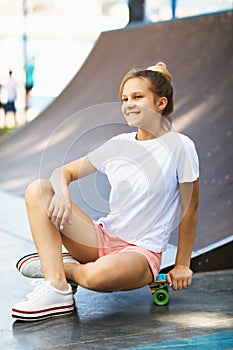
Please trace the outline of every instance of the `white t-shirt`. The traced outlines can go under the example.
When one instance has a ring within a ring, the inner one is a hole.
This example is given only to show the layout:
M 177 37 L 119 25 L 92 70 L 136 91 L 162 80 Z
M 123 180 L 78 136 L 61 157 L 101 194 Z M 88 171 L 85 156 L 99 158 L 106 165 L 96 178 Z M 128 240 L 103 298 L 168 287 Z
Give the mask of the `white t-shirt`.
M 169 132 L 158 138 L 142 141 L 136 140 L 136 132 L 120 134 L 112 138 L 102 145 L 88 154 L 88 158 L 97 170 L 105 174 L 110 182 L 111 188 L 109 200 L 110 212 L 106 217 L 100 217 L 96 223 L 101 223 L 108 232 L 130 243 L 138 245 L 159 253 L 165 251 L 171 233 L 179 224 L 180 219 L 179 196 L 179 183 L 195 181 L 199 176 L 199 164 L 196 150 L 193 141 L 185 135 L 174 132 Z

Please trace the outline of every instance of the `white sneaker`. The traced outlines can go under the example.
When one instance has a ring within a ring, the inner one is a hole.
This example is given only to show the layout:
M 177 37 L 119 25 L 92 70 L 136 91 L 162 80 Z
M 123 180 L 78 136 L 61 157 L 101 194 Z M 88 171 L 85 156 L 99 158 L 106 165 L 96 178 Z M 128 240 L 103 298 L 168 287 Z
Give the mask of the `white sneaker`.
M 34 254 L 30 254 L 23 257 L 16 263 L 16 267 L 21 274 L 27 277 L 34 278 L 44 278 L 44 275 L 41 266 L 40 259 L 38 253 L 32 253 Z M 62 253 L 64 265 L 66 263 L 79 263 L 78 261 L 73 258 L 72 257 L 69 253 Z
M 72 312 L 74 309 L 74 301 L 71 286 L 68 284 L 69 287 L 67 291 L 61 291 L 52 286 L 51 281 L 44 281 L 35 288 L 32 292 L 28 294 L 25 300 L 16 304 L 12 308 L 12 317 L 16 318 L 23 321 L 34 321 L 62 315 Z

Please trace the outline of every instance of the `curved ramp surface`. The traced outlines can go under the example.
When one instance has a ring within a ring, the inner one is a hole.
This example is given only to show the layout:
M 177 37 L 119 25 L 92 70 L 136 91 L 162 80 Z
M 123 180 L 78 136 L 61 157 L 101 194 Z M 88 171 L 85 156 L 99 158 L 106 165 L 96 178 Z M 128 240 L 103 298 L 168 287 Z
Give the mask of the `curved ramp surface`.
M 145 67 L 159 61 L 165 61 L 173 75 L 173 82 L 175 90 L 175 102 L 174 125 L 175 130 L 184 132 L 195 141 L 200 158 L 201 176 L 199 222 L 195 249 L 197 250 L 222 240 L 232 235 L 232 112 L 233 108 L 232 91 L 232 74 L 233 68 L 232 51 L 232 12 L 218 14 L 142 26 L 134 26 L 121 30 L 102 33 L 89 56 L 75 77 L 56 100 L 38 117 L 29 124 L 1 141 L 0 146 L 1 150 L 0 159 L 1 168 L 0 187 L 2 191 L 22 196 L 28 183 L 39 176 L 48 177 L 53 168 L 82 155 L 114 135 L 129 130 L 121 115 L 118 100 L 118 89 L 122 76 L 133 67 Z M 76 182 L 71 187 L 72 197 L 95 219 L 99 214 L 95 204 L 82 201 Z M 96 178 L 103 201 L 100 212 L 107 211 L 106 200 L 106 183 L 104 178 Z M 88 179 L 81 188 L 88 188 Z M 176 243 L 175 234 L 171 242 Z

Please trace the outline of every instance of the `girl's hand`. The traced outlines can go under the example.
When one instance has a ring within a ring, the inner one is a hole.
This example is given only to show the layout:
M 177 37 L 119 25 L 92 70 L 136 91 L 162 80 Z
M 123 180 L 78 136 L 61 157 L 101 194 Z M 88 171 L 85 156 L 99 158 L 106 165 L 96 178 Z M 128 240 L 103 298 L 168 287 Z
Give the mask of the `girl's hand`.
M 65 195 L 61 193 L 57 194 L 55 193 L 51 200 L 48 211 L 48 215 L 50 219 L 59 230 L 63 230 L 65 224 L 71 224 L 72 214 L 72 208 L 71 204 L 70 197 L 69 195 L 63 196 Z
M 191 285 L 192 281 L 192 277 L 193 273 L 189 268 L 188 266 L 180 265 L 175 265 L 175 266 L 167 275 L 167 281 L 169 285 L 174 289 L 172 290 L 180 290 L 186 288 Z

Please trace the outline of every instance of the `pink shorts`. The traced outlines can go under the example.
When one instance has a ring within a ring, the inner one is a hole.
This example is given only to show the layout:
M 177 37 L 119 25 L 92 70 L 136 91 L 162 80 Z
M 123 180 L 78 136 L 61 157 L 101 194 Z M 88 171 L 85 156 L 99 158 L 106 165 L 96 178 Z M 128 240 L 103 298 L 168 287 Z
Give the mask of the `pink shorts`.
M 115 254 L 125 252 L 136 252 L 144 255 L 147 260 L 155 281 L 156 278 L 160 270 L 161 261 L 162 255 L 161 253 L 156 253 L 139 246 L 129 243 L 117 237 L 112 235 L 103 229 L 102 225 L 96 223 L 95 227 L 97 235 L 99 250 L 99 257 L 111 254 Z

